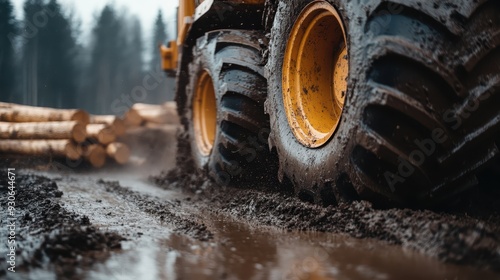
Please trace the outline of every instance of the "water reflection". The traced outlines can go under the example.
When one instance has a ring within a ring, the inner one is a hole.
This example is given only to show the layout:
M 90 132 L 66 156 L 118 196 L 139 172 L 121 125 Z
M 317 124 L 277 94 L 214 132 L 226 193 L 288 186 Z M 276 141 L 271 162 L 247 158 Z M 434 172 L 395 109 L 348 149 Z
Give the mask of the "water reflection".
M 106 263 L 96 267 L 87 275 L 89 279 L 245 279 L 251 280 L 264 279 L 284 279 L 288 280 L 303 279 L 317 280 L 332 279 L 496 279 L 500 276 L 486 271 L 478 271 L 472 268 L 445 264 L 396 246 L 389 246 L 368 240 L 359 240 L 333 234 L 288 232 L 273 229 L 255 230 L 249 225 L 217 217 L 210 221 L 206 221 L 210 228 L 215 230 L 215 239 L 218 243 L 197 241 L 178 234 L 173 234 L 164 239 L 156 240 L 145 238 L 137 243 L 129 241 L 123 252 L 114 256 Z

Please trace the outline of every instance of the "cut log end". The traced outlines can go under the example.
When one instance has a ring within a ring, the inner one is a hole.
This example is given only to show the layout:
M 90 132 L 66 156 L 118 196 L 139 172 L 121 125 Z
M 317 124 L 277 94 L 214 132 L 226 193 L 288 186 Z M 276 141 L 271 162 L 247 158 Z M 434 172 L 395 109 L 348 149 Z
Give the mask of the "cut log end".
M 82 152 L 81 148 L 80 148 L 75 144 L 72 142 L 67 142 L 64 149 L 65 153 L 65 155 L 68 159 L 73 160 L 77 160 L 81 158 Z
M 71 131 L 72 139 L 79 143 L 84 142 L 87 136 L 86 129 L 85 125 L 78 123 L 73 128 L 72 133 Z
M 126 127 L 124 121 L 118 117 L 113 115 L 92 115 L 90 118 L 90 123 L 93 124 L 105 124 L 111 127 L 113 130 L 116 136 L 120 136 L 124 135 L 126 131 Z
M 86 126 L 86 132 L 88 137 L 90 137 L 94 138 L 100 143 L 104 145 L 106 145 L 115 141 L 116 140 L 116 136 L 112 128 L 108 126 L 105 124 L 90 124 Z
M 122 164 L 122 165 L 127 163 L 130 157 L 130 151 L 127 145 L 126 145 L 122 143 L 112 143 L 107 146 L 106 151 L 109 157 L 114 159 L 117 163 Z
M 141 116 L 139 114 L 136 109 L 131 108 L 125 115 L 123 119 L 124 119 L 124 122 L 127 127 L 133 127 L 140 126 L 143 120 Z
M 91 145 L 84 148 L 84 157 L 86 161 L 90 163 L 93 167 L 98 168 L 103 167 L 106 161 L 106 152 L 102 146 L 98 145 Z
M 71 120 L 76 121 L 83 124 L 89 124 L 90 122 L 90 115 L 86 112 L 82 110 L 74 110 L 74 112 L 71 117 Z

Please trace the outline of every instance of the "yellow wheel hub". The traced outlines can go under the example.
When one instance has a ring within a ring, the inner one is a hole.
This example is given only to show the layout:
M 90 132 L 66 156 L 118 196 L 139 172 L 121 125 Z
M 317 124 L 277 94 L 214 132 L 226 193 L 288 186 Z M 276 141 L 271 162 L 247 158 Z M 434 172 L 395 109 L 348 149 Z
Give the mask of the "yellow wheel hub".
M 289 124 L 295 136 L 299 142 L 308 147 L 317 148 L 325 144 L 333 135 L 340 121 L 347 89 L 348 64 L 345 28 L 339 15 L 335 8 L 325 1 L 314 1 L 305 7 L 299 16 L 293 27 L 288 41 L 284 59 L 282 83 L 284 105 Z
M 195 137 L 198 148 L 202 155 L 209 155 L 213 147 L 215 139 L 217 120 L 217 109 L 214 86 L 211 77 L 207 71 L 203 71 L 198 80 L 193 105 L 193 120 L 195 133 Z

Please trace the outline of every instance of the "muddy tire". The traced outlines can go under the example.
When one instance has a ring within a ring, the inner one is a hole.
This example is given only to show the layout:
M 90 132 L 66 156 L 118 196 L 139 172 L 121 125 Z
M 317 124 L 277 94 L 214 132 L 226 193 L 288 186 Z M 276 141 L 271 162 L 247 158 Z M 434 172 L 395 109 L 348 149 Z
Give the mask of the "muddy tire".
M 292 29 L 304 8 L 313 1 L 303 0 L 280 1 L 271 32 L 270 53 L 267 66 L 269 98 L 266 102 L 266 110 L 270 115 L 271 126 L 270 145 L 277 150 L 280 163 L 280 177 L 291 179 L 300 198 L 329 205 L 338 201 L 364 198 L 383 204 L 397 204 L 423 206 L 435 205 L 453 198 L 477 183 L 476 172 L 493 160 L 498 151 L 495 141 L 500 133 L 500 3 L 494 0 L 486 1 L 460 0 L 450 4 L 435 0 L 433 4 L 416 1 L 326 1 L 337 10 L 345 27 L 349 66 L 345 103 L 339 123 L 329 141 L 319 147 L 311 148 L 300 142 L 290 127 L 284 107 L 284 92 L 290 89 L 283 87 L 284 56 Z
M 193 60 L 189 66 L 189 82 L 186 87 L 186 106 L 181 110 L 186 128 L 192 159 L 196 169 L 211 176 L 219 185 L 239 185 L 254 181 L 264 176 L 269 156 L 268 148 L 269 122 L 263 108 L 266 97 L 267 83 L 263 76 L 262 46 L 266 43 L 261 33 L 252 31 L 223 30 L 208 33 L 203 37 L 198 39 L 196 46 L 193 51 Z M 213 97 L 200 98 L 203 94 L 196 93 L 204 86 L 212 91 L 206 95 Z M 203 140 L 204 129 L 208 136 Z

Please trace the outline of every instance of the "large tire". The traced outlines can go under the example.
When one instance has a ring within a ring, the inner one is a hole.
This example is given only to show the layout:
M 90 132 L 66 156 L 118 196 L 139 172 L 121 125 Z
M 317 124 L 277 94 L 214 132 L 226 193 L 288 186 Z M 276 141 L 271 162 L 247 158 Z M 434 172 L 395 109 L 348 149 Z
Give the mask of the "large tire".
M 290 128 L 284 108 L 282 79 L 284 54 L 293 25 L 303 9 L 313 0 L 281 0 L 271 32 L 270 53 L 267 66 L 269 97 L 266 103 L 266 111 L 270 114 L 271 128 L 270 145 L 277 150 L 280 163 L 280 177 L 288 177 L 295 186 L 296 191 L 301 198 L 329 205 L 340 200 L 364 198 L 383 204 L 398 204 L 418 206 L 438 205 L 476 184 L 476 171 L 491 162 L 498 153 L 496 142 L 500 130 L 500 1 L 480 1 L 458 0 L 450 4 L 445 1 L 379 0 L 354 1 L 334 0 L 327 1 L 338 11 L 346 29 L 349 64 L 347 96 L 340 123 L 328 143 L 318 148 L 309 148 L 299 142 Z
M 186 87 L 186 98 L 185 107 L 181 108 L 183 123 L 187 132 L 187 138 L 179 141 L 187 140 L 190 144 L 190 151 L 195 169 L 212 177 L 220 185 L 240 185 L 260 179 L 267 173 L 269 156 L 268 148 L 269 120 L 263 109 L 267 91 L 267 83 L 263 75 L 262 47 L 265 47 L 266 38 L 258 31 L 218 30 L 206 34 L 198 40 L 193 50 L 193 59 L 189 66 L 189 81 Z M 216 125 L 213 146 L 208 153 L 198 146 L 195 110 L 196 91 L 203 73 L 209 73 L 214 90 L 216 110 Z

